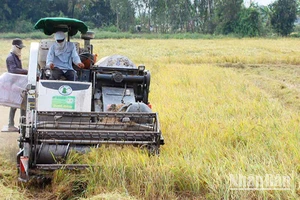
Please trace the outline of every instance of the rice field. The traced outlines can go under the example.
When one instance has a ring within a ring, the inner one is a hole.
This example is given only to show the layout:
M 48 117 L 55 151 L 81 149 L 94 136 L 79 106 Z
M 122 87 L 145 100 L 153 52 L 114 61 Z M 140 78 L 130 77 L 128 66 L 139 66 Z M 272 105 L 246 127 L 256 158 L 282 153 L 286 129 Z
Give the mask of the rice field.
M 120 54 L 129 57 L 136 65 L 143 64 L 151 71 L 150 101 L 154 111 L 158 112 L 162 131 L 166 144 L 162 146 L 160 156 L 149 157 L 144 151 L 130 147 L 104 147 L 92 150 L 89 154 L 82 156 L 74 154 L 69 159 L 98 166 L 82 171 L 55 171 L 51 183 L 42 188 L 34 186 L 25 186 L 17 183 L 14 165 L 8 159 L 4 151 L 1 156 L 1 160 L 7 162 L 6 166 L 0 165 L 0 171 L 6 170 L 7 175 L 0 175 L 0 186 L 4 188 L 13 199 L 22 199 L 24 193 L 28 198 L 61 199 L 219 199 L 298 199 L 300 194 L 300 156 L 299 152 L 300 132 L 299 98 L 300 82 L 300 41 L 296 39 L 228 39 L 204 40 L 146 40 L 142 39 L 112 40 L 91 40 L 98 58 L 114 54 Z M 5 60 L 10 48 L 10 40 L 0 40 L 1 47 L 0 68 L 1 73 L 6 71 Z M 22 55 L 24 67 L 27 69 L 30 43 L 34 40 L 25 40 L 26 47 Z

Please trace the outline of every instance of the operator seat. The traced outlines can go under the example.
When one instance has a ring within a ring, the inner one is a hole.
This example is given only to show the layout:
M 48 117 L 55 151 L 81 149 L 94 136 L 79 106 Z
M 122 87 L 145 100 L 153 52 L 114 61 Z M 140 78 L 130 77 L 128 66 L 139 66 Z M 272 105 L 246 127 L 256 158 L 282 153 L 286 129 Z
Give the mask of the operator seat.
M 41 77 L 44 78 L 44 73 L 46 66 L 46 61 L 48 52 L 50 48 L 55 42 L 54 40 L 44 39 L 42 39 L 39 44 L 38 57 L 38 68 L 41 74 Z M 71 42 L 75 44 L 77 53 L 79 53 L 79 43 L 77 42 Z

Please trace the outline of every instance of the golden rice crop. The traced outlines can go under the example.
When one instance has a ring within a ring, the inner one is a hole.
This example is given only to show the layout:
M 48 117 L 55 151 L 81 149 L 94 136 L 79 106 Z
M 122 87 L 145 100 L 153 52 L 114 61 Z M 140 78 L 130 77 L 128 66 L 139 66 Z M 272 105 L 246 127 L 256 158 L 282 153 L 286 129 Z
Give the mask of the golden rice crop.
M 89 154 L 82 156 L 75 155 L 71 159 L 98 166 L 98 168 L 90 168 L 84 171 L 57 171 L 52 182 L 52 191 L 60 198 L 70 198 L 77 195 L 86 198 L 96 197 L 103 194 L 116 194 L 115 198 L 132 199 L 239 199 L 284 199 L 299 198 L 299 163 L 300 159 L 299 150 L 299 111 L 287 106 L 281 99 L 275 96 L 271 89 L 277 90 L 277 83 L 270 86 L 255 77 L 255 73 L 260 76 L 276 78 L 283 69 L 279 65 L 289 65 L 296 68 L 300 63 L 300 45 L 296 39 L 282 39 L 278 40 L 264 39 L 231 39 L 209 40 L 152 40 L 135 39 L 131 40 L 92 40 L 94 47 L 94 52 L 98 54 L 98 58 L 113 54 L 119 54 L 127 56 L 137 64 L 145 64 L 152 74 L 150 100 L 154 111 L 158 112 L 162 131 L 166 144 L 162 146 L 160 156 L 149 157 L 145 151 L 130 147 L 103 147 L 99 149 L 93 149 Z M 267 174 L 286 175 L 291 178 L 290 190 L 245 190 L 239 191 L 231 190 L 230 176 L 238 174 L 249 176 L 263 176 Z M 252 65 L 258 68 L 262 65 L 276 66 L 271 73 L 268 68 L 258 71 L 222 67 L 228 63 L 237 64 L 243 67 Z M 30 40 L 25 40 L 24 61 L 26 67 L 27 60 Z M 9 41 L 1 41 L 4 47 L 9 51 Z M 286 79 L 297 82 L 298 77 L 290 75 Z M 5 72 L 5 65 L 0 69 Z M 293 103 L 299 103 L 296 98 Z M 0 59 L 5 60 L 4 55 Z

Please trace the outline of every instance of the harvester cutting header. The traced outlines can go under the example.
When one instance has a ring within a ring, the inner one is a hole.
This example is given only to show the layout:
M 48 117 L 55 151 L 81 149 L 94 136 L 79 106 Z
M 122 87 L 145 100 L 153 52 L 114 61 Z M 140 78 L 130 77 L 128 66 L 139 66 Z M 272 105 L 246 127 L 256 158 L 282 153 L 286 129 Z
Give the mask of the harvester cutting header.
M 49 49 L 56 41 L 42 40 L 38 43 L 32 43 L 30 47 L 30 53 L 28 75 L 28 81 L 26 91 L 26 116 L 21 116 L 20 123 L 20 151 L 17 156 L 19 175 L 20 180 L 28 180 L 33 171 L 40 170 L 53 170 L 61 168 L 69 169 L 85 167 L 84 165 L 68 164 L 63 164 L 71 151 L 85 152 L 92 147 L 99 147 L 104 144 L 131 145 L 148 148 L 150 154 L 159 154 L 160 145 L 164 144 L 157 113 L 152 112 L 148 99 L 150 84 L 150 72 L 143 66 L 137 66 L 127 57 L 119 55 L 114 55 L 103 58 L 98 61 L 93 51 L 93 46 L 90 42 L 94 37 L 94 33 L 89 31 L 85 23 L 79 20 L 68 18 L 42 18 L 35 25 L 35 29 L 41 29 L 47 36 L 62 30 L 67 34 L 67 41 L 79 32 L 84 42 L 84 47 L 80 47 L 79 43 L 74 42 L 84 68 L 75 68 L 78 77 L 77 81 L 51 80 L 51 75 L 46 65 L 46 59 Z

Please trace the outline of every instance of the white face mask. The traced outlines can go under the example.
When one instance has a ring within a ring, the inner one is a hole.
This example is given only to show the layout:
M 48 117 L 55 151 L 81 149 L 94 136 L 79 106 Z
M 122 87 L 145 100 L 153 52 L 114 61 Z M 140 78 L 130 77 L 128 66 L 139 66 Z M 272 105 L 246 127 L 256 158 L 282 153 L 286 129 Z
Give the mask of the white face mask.
M 66 50 L 67 49 L 67 45 L 65 39 L 64 41 L 59 43 L 59 42 L 56 41 L 55 43 L 55 47 L 54 50 L 56 56 L 63 54 Z
M 56 41 L 56 42 L 58 49 L 63 49 L 65 44 L 65 39 L 64 41 L 59 43 L 59 42 Z
M 21 49 L 19 48 L 15 45 L 13 45 L 12 48 L 11 52 L 15 54 L 19 57 L 21 57 Z

